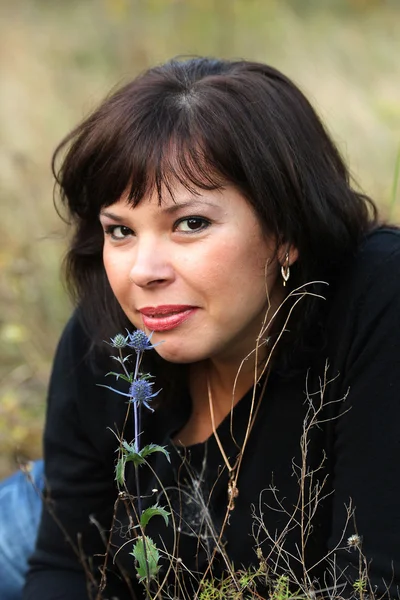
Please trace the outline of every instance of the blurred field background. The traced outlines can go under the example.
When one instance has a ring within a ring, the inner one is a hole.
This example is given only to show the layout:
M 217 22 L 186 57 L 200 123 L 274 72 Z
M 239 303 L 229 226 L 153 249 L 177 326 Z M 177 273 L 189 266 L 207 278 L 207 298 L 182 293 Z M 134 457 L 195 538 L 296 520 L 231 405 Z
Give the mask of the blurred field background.
M 394 189 L 396 157 L 400 146 L 400 0 L 29 0 L 0 0 L 0 406 L 0 476 L 12 472 L 19 460 L 41 456 L 41 437 L 46 391 L 52 357 L 60 332 L 71 310 L 60 276 L 60 265 L 66 243 L 65 228 L 53 208 L 50 157 L 58 141 L 116 85 L 124 82 L 145 68 L 176 55 L 203 54 L 254 59 L 271 63 L 293 78 L 313 101 L 350 163 L 352 171 L 360 186 L 377 200 L 383 210 L 398 220 L 400 200 Z

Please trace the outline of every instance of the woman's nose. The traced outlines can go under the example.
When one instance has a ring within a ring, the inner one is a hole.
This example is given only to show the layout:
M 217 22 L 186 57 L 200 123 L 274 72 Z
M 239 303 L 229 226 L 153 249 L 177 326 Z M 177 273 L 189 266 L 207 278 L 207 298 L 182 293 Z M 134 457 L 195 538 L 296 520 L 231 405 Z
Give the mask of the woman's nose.
M 147 240 L 138 241 L 135 254 L 129 272 L 129 280 L 136 285 L 140 287 L 146 287 L 158 284 L 167 283 L 173 280 L 174 272 L 167 250 L 154 240 L 149 239 Z

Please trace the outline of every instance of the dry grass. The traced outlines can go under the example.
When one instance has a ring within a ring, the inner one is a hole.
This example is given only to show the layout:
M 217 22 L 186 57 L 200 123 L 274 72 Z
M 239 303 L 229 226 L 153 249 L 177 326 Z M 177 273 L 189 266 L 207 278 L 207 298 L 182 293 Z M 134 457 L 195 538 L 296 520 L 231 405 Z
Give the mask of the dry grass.
M 65 246 L 65 232 L 52 206 L 52 183 L 49 167 L 51 153 L 59 139 L 115 85 L 131 77 L 146 67 L 178 54 L 207 54 L 263 60 L 280 68 L 295 80 L 314 102 L 349 160 L 356 179 L 383 206 L 388 203 L 400 140 L 400 82 L 398 60 L 400 53 L 400 9 L 397 2 L 370 0 L 305 1 L 251 0 L 84 0 L 77 1 L 16 0 L 0 3 L 0 198 L 2 218 L 0 224 L 0 308 L 0 475 L 13 470 L 16 457 L 34 457 L 40 454 L 40 439 L 46 386 L 54 347 L 70 308 L 60 282 L 59 265 Z

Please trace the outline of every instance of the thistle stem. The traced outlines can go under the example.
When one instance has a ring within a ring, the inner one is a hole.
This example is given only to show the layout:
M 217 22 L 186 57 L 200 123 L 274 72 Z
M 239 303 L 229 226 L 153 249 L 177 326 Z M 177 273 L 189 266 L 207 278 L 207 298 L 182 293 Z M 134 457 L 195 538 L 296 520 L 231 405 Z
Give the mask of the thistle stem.
M 135 438 L 134 443 L 136 452 L 139 452 L 140 449 L 139 444 L 139 433 L 138 402 L 133 401 L 134 428 L 134 432 Z M 139 367 L 141 355 L 138 351 L 136 354 L 136 360 L 134 376 L 134 381 L 137 381 L 139 371 Z
M 134 429 L 134 437 L 135 435 L 134 444 L 135 450 L 138 454 L 140 451 L 140 444 L 139 444 L 141 408 L 137 401 L 132 401 L 133 407 Z M 138 465 L 134 464 L 135 475 L 135 479 L 139 520 L 142 514 L 142 501 L 140 491 L 139 469 Z M 142 527 L 144 559 L 145 557 L 147 579 L 146 584 L 146 594 L 148 598 L 150 597 L 149 590 L 150 576 L 146 544 L 146 538 Z M 142 353 L 140 352 L 136 352 L 136 361 L 134 375 L 134 381 L 137 381 L 139 370 L 140 361 Z

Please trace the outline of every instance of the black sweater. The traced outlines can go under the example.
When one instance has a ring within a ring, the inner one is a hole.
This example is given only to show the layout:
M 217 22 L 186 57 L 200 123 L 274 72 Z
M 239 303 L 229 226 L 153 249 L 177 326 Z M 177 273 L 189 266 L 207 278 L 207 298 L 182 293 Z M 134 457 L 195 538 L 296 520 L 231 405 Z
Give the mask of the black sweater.
M 272 370 L 244 455 L 238 483 L 239 493 L 222 538 L 223 547 L 236 568 L 260 565 L 260 551 L 271 569 L 279 575 L 290 567 L 293 579 L 303 577 L 301 563 L 305 561 L 319 589 L 347 583 L 342 595 L 351 596 L 351 582 L 359 578 L 359 552 L 347 544 L 349 536 L 359 533 L 368 565 L 369 579 L 378 596 L 390 591 L 392 597 L 397 597 L 400 584 L 400 378 L 400 232 L 384 229 L 370 234 L 351 264 L 344 270 L 329 308 L 324 331 L 327 341 L 324 352 L 314 356 L 307 368 L 288 378 Z M 23 600 L 82 600 L 97 594 L 95 580 L 99 580 L 110 529 L 114 529 L 107 566 L 107 585 L 101 598 L 132 598 L 129 588 L 142 593 L 136 580 L 126 500 L 119 498 L 114 476 L 116 453 L 119 445 L 114 432 L 122 431 L 127 409 L 123 398 L 96 384 L 104 382 L 105 369 L 92 361 L 88 341 L 75 314 L 66 327 L 58 347 L 50 385 L 45 440 L 48 507 L 43 513 L 36 550 L 31 561 Z M 171 463 L 161 454 L 154 454 L 149 461 L 165 488 L 176 522 L 175 559 L 166 584 L 174 586 L 173 570 L 181 572 L 187 595 L 169 586 L 170 597 L 194 597 L 195 579 L 186 572 L 203 573 L 208 565 L 226 512 L 228 476 L 215 438 L 182 451 L 171 444 L 171 437 L 184 423 L 190 409 L 190 398 L 183 396 L 167 410 L 160 406 L 154 414 L 147 414 L 141 442 L 167 445 L 171 455 Z M 225 451 L 233 464 L 245 433 L 252 397 L 249 391 L 217 429 Z M 143 508 L 157 502 L 168 508 L 165 494 L 147 466 L 139 467 Z M 153 517 L 146 531 L 159 547 L 172 554 L 174 539 L 172 526 L 166 527 L 161 517 Z M 301 443 L 305 423 L 316 417 L 319 422 L 307 432 L 307 463 L 302 497 L 299 482 L 302 465 Z M 221 552 L 217 552 L 211 569 L 217 578 L 226 568 Z M 126 468 L 128 492 L 135 494 L 134 468 Z M 130 419 L 124 437 L 129 441 L 134 437 Z M 302 562 L 301 526 L 307 541 Z M 163 558 L 160 580 L 165 576 L 168 561 Z M 319 494 L 319 501 L 315 507 L 315 494 Z

